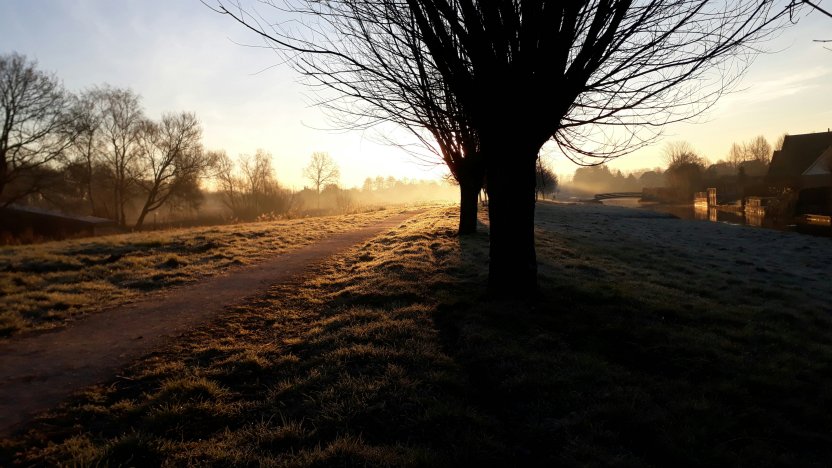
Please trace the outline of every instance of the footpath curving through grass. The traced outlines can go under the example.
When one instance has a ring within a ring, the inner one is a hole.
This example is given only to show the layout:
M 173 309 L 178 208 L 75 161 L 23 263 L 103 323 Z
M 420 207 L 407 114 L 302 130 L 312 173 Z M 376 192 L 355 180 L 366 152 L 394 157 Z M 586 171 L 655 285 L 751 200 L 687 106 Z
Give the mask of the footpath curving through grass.
M 403 210 L 398 208 L 347 215 L 309 218 L 127 234 L 0 248 L 0 338 L 23 331 L 54 328 L 80 316 L 128 302 L 154 292 L 189 283 L 232 269 L 251 264 L 311 244 L 324 237 L 371 224 Z
M 0 443 L 0 465 L 53 465 L 378 466 L 589 466 L 825 466 L 832 457 L 832 339 L 832 322 L 827 311 L 798 303 L 777 312 L 772 306 L 789 299 L 775 295 L 767 301 L 726 301 L 695 288 L 698 258 L 689 258 L 690 274 L 670 275 L 677 264 L 637 260 L 615 236 L 603 241 L 581 234 L 603 220 L 584 225 L 554 208 L 538 233 L 542 295 L 530 302 L 492 302 L 482 295 L 487 263 L 487 234 L 455 238 L 456 209 L 437 208 L 408 223 L 400 232 L 380 236 L 333 261 L 308 279 L 281 286 L 127 368 L 118 378 L 87 391 L 34 422 L 27 430 Z M 710 272 L 723 281 L 731 272 Z M 632 268 L 649 274 L 631 275 Z

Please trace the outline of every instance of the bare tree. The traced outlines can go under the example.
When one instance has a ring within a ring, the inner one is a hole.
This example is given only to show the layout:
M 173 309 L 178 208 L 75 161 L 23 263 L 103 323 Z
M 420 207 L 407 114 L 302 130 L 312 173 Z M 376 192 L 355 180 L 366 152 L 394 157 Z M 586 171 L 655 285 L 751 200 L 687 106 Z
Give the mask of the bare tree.
M 212 158 L 216 172 L 215 176 L 225 204 L 231 211 L 235 217 L 242 219 L 253 219 L 265 213 L 284 214 L 294 209 L 294 198 L 291 192 L 280 187 L 275 177 L 270 154 L 259 148 L 253 157 L 245 155 L 240 156 L 238 166 L 223 152 L 217 152 Z
M 690 202 L 693 193 L 700 189 L 704 173 L 706 160 L 698 154 L 690 144 L 684 141 L 668 143 L 665 147 L 664 152 L 664 159 L 669 164 L 664 174 L 667 186 L 675 189 L 680 200 L 684 202 Z
M 336 164 L 327 153 L 321 152 L 314 152 L 311 157 L 309 165 L 304 169 L 303 174 L 312 184 L 315 188 L 317 196 L 318 209 L 320 209 L 320 196 L 322 187 L 328 184 L 337 184 L 340 175 L 340 171 Z
M 125 210 L 129 197 L 130 191 L 134 184 L 137 171 L 136 160 L 139 149 L 139 131 L 144 119 L 143 111 L 140 105 L 140 97 L 131 90 L 114 88 L 107 86 L 96 89 L 97 96 L 101 101 L 101 136 L 104 148 L 101 157 L 111 173 L 114 213 L 116 222 L 122 226 L 126 226 L 126 215 Z
M 778 137 L 775 141 L 775 143 L 773 147 L 773 150 L 778 151 L 782 150 L 785 139 L 788 135 L 788 133 L 784 133 Z
M 774 0 L 644 0 L 601 0 L 555 3 L 544 0 L 391 0 L 361 1 L 312 0 L 293 2 L 287 8 L 306 17 L 267 37 L 272 45 L 287 52 L 287 57 L 304 68 L 318 57 L 337 57 L 358 68 L 377 73 L 371 83 L 384 83 L 386 70 L 393 65 L 382 59 L 377 66 L 367 62 L 350 47 L 363 36 L 327 37 L 332 19 L 349 22 L 372 16 L 382 18 L 370 32 L 373 37 L 405 35 L 408 30 L 417 31 L 418 53 L 426 56 L 441 78 L 441 86 L 451 95 L 476 137 L 486 168 L 490 221 L 489 289 L 495 294 L 523 295 L 536 288 L 536 261 L 534 245 L 534 178 L 537 153 L 545 142 L 553 139 L 564 154 L 580 162 L 605 161 L 652 142 L 663 124 L 689 119 L 700 114 L 736 83 L 754 50 L 750 45 L 766 37 L 792 9 L 776 7 Z M 312 66 L 307 73 L 326 83 L 348 82 L 351 75 Z M 303 32 L 293 27 L 309 17 L 323 19 Z
M 747 142 L 745 146 L 747 155 L 749 160 L 757 161 L 765 165 L 769 165 L 772 155 L 772 147 L 768 142 L 764 136 L 760 135 Z
M 688 164 L 704 165 L 704 160 L 697 152 L 689 142 L 682 141 L 673 142 L 667 143 L 663 151 L 663 157 L 669 168 L 677 167 Z
M 391 122 L 408 131 L 420 144 L 420 152 L 411 145 L 385 140 L 432 164 L 437 158 L 445 163 L 460 188 L 460 209 L 459 234 L 475 233 L 477 224 L 477 196 L 483 185 L 485 173 L 484 161 L 479 149 L 479 139 L 455 96 L 442 82 L 442 76 L 422 44 L 419 32 L 411 13 L 399 5 L 393 8 L 386 2 L 367 2 L 359 9 L 347 2 L 324 2 L 331 11 L 319 16 L 319 2 L 297 3 L 293 5 L 303 16 L 320 18 L 320 24 L 309 26 L 309 33 L 325 37 L 326 47 L 311 46 L 305 50 L 312 53 L 300 60 L 291 62 L 318 94 L 318 104 L 324 107 L 338 127 L 364 130 L 386 122 Z M 266 38 L 277 47 L 283 47 L 284 32 L 269 22 L 237 6 L 229 9 L 219 0 L 215 11 L 229 15 Z
M 0 55 L 0 113 L 2 117 L 2 127 L 0 131 L 0 206 L 5 206 L 28 195 L 39 192 L 48 182 L 41 177 L 50 172 L 42 169 L 61 155 L 74 140 L 76 133 L 73 125 L 72 114 L 69 110 L 70 102 L 57 78 L 37 69 L 37 63 L 19 54 Z
M 223 203 L 230 209 L 234 216 L 239 217 L 243 207 L 243 197 L 242 180 L 236 173 L 235 165 L 225 151 L 215 151 L 213 157 L 215 161 L 214 169 L 215 167 L 214 177 L 217 183 L 219 191 L 222 195 Z
M 140 124 L 138 130 L 138 149 L 137 164 L 138 171 L 136 182 L 146 196 L 135 226 L 136 230 L 141 228 L 147 214 L 160 208 L 180 191 L 190 190 L 193 184 L 201 178 L 212 165 L 212 154 L 204 152 L 201 145 L 202 129 L 196 116 L 192 113 L 183 112 L 176 114 L 165 114 L 159 123 L 144 119 Z
M 536 198 L 541 198 L 545 199 L 547 195 L 552 196 L 557 193 L 559 183 L 558 178 L 548 162 L 544 160 L 542 155 L 538 157 L 536 173 Z
M 748 159 L 746 149 L 744 145 L 736 143 L 732 143 L 732 145 L 727 156 L 727 162 L 732 166 L 735 171 Z
M 99 214 L 95 201 L 97 193 L 94 187 L 96 187 L 95 178 L 96 166 L 100 164 L 104 148 L 101 133 L 102 116 L 100 95 L 96 89 L 83 91 L 80 95 L 74 97 L 72 107 L 73 119 L 77 135 L 71 147 L 70 155 L 75 165 L 83 170 L 78 181 L 83 187 L 85 199 L 89 206 L 89 214 L 94 215 Z
M 764 136 L 760 135 L 742 144 L 733 143 L 728 153 L 727 160 L 735 170 L 739 170 L 745 163 L 754 162 L 760 166 L 765 167 L 770 163 L 773 151 L 771 146 Z M 778 144 L 782 147 L 782 140 Z

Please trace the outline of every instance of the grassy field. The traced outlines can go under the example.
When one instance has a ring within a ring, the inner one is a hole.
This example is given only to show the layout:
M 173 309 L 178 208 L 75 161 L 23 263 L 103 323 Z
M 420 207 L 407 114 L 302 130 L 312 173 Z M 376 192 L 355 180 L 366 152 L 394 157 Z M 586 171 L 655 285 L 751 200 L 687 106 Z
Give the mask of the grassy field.
M 385 209 L 359 214 L 161 231 L 128 234 L 0 248 L 0 338 L 23 331 L 53 328 L 77 317 L 135 299 L 150 292 L 188 283 L 308 245 L 328 235 L 353 229 L 384 218 L 402 209 Z
M 186 335 L 182 340 L 135 363 L 114 380 L 89 389 L 0 444 L 0 465 L 153 466 L 159 465 L 274 466 L 827 466 L 832 455 L 832 319 L 812 301 L 791 303 L 793 291 L 759 300 L 712 293 L 699 287 L 705 281 L 727 283 L 738 271 L 703 267 L 713 260 L 707 256 L 670 261 L 683 251 L 644 256 L 656 240 L 637 245 L 616 236 L 587 235 L 588 229 L 604 230 L 601 218 L 584 224 L 565 215 L 548 217 L 537 234 L 542 296 L 527 302 L 493 302 L 483 295 L 487 264 L 487 234 L 455 238 L 456 210 L 437 208 L 413 220 L 398 233 L 381 236 L 352 250 L 307 279 L 275 287 L 256 300 L 232 310 L 225 318 Z

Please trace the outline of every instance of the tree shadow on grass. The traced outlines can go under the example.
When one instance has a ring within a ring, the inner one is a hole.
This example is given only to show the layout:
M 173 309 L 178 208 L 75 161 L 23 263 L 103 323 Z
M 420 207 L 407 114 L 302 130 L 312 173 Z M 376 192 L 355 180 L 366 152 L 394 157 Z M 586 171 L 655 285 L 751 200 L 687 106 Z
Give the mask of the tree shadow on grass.
M 32 425 L 28 433 L 1 444 L 0 464 L 128 464 L 143 460 L 172 464 L 425 466 L 530 465 L 568 466 L 823 465 L 830 455 L 830 417 L 823 409 L 832 405 L 829 341 L 808 332 L 813 322 L 800 315 L 787 323 L 749 314 L 741 309 L 710 310 L 696 302 L 656 302 L 627 284 L 599 283 L 591 269 L 566 273 L 551 263 L 554 250 L 541 249 L 541 296 L 531 301 L 491 301 L 483 294 L 487 267 L 487 233 L 458 238 L 442 224 L 416 227 L 428 235 L 385 236 L 313 272 L 305 280 L 277 287 L 125 370 L 120 378 L 82 394 Z M 387 268 L 395 254 L 400 268 Z
M 472 286 L 465 295 L 437 304 L 434 320 L 446 352 L 465 372 L 470 383 L 469 404 L 499 421 L 512 460 L 521 465 L 596 465 L 671 466 L 734 465 L 822 465 L 832 454 L 829 435 L 832 419 L 825 410 L 832 401 L 832 343 L 813 332 L 817 314 L 805 313 L 785 328 L 740 307 L 713 308 L 708 301 L 691 298 L 674 301 L 653 300 L 646 285 L 606 281 L 590 268 L 553 277 L 563 269 L 550 268 L 549 250 L 541 249 L 541 296 L 527 301 L 492 301 Z M 481 271 L 482 239 L 461 241 L 460 271 Z

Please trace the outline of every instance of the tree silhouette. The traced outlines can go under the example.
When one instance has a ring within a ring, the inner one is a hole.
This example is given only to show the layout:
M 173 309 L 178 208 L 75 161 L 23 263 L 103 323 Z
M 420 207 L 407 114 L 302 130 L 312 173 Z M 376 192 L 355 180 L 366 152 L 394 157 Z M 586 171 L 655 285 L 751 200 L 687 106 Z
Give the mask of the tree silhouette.
M 0 55 L 0 113 L 2 120 L 0 131 L 0 206 L 5 206 L 28 195 L 41 191 L 49 182 L 45 178 L 51 171 L 44 170 L 48 164 L 57 159 L 74 140 L 77 134 L 73 121 L 74 116 L 70 109 L 70 101 L 56 77 L 37 69 L 37 63 L 19 54 Z
M 544 199 L 548 195 L 553 195 L 558 192 L 559 181 L 557 176 L 548 162 L 544 160 L 542 155 L 538 157 L 536 165 L 536 199 L 539 197 Z
M 176 114 L 165 114 L 159 122 L 144 119 L 139 128 L 139 147 L 137 160 L 138 172 L 136 183 L 144 192 L 144 202 L 135 225 L 136 230 L 141 228 L 147 214 L 158 209 L 176 195 L 192 188 L 213 164 L 213 154 L 203 151 L 201 144 L 202 129 L 196 116 L 191 113 L 183 112 Z
M 405 129 L 420 142 L 420 146 L 443 161 L 460 187 L 460 211 L 459 234 L 475 233 L 477 223 L 477 196 L 483 184 L 485 168 L 479 149 L 479 140 L 453 93 L 444 86 L 441 75 L 421 42 L 420 34 L 409 11 L 384 2 L 366 2 L 358 8 L 348 2 L 298 2 L 293 5 L 294 10 L 303 16 L 321 20 L 306 27 L 306 33 L 321 37 L 321 44 L 294 39 L 272 23 L 239 7 L 228 8 L 220 0 L 214 10 L 230 16 L 267 39 L 275 47 L 282 49 L 291 41 L 290 49 L 301 49 L 309 53 L 301 59 L 289 62 L 307 79 L 308 84 L 318 93 L 317 103 L 327 109 L 336 125 L 341 128 L 365 130 L 384 122 L 392 122 Z M 425 159 L 411 147 L 388 139 L 389 142 Z
M 363 36 L 340 37 L 338 41 L 327 40 L 328 27 L 335 21 L 350 23 L 360 18 L 376 17 L 381 27 L 370 32 L 373 37 L 406 35 L 413 30 L 418 43 L 411 53 L 426 57 L 441 77 L 441 83 L 476 137 L 486 169 L 490 222 L 489 290 L 496 295 L 526 295 L 536 289 L 537 267 L 534 244 L 535 161 L 543 144 L 552 139 L 565 155 L 578 162 L 605 161 L 654 141 L 663 124 L 690 119 L 702 113 L 738 80 L 754 50 L 751 45 L 764 38 L 792 12 L 791 6 L 776 8 L 774 0 L 644 0 L 603 0 L 556 2 L 544 0 L 390 0 L 360 1 L 311 0 L 287 3 L 287 9 L 306 18 L 319 18 L 321 26 L 302 31 L 279 25 L 266 37 L 301 69 L 315 63 L 315 57 L 335 57 L 367 72 L 372 86 L 383 82 L 388 69 L 396 67 L 382 55 L 376 65 L 367 65 L 357 56 L 365 49 L 349 47 Z M 337 69 L 312 68 L 309 75 L 338 91 L 338 83 L 350 80 Z M 263 28 L 249 26 L 263 35 Z M 247 16 L 258 26 L 256 16 Z M 347 42 L 346 50 L 336 46 Z
M 70 148 L 70 156 L 75 166 L 82 169 L 81 175 L 77 177 L 79 184 L 83 186 L 84 197 L 89 205 L 89 214 L 95 216 L 100 214 L 95 202 L 96 196 L 95 172 L 100 161 L 103 150 L 103 145 L 100 136 L 102 117 L 99 107 L 100 101 L 95 89 L 85 91 L 74 97 L 72 105 L 73 121 L 77 133 L 77 137 Z M 105 181 L 97 181 L 101 184 Z
M 137 160 L 139 149 L 139 131 L 145 117 L 140 102 L 140 96 L 129 89 L 120 89 L 105 85 L 95 90 L 97 98 L 100 102 L 98 112 L 100 112 L 100 136 L 103 142 L 102 161 L 109 171 L 112 179 L 112 192 L 115 220 L 121 226 L 126 226 L 126 207 L 134 187 L 138 171 Z
M 320 199 L 321 189 L 328 184 L 336 184 L 340 176 L 340 172 L 337 166 L 327 153 L 321 152 L 314 152 L 311 157 L 309 165 L 304 169 L 303 174 L 312 184 L 315 188 L 317 196 L 318 209 L 320 209 Z

